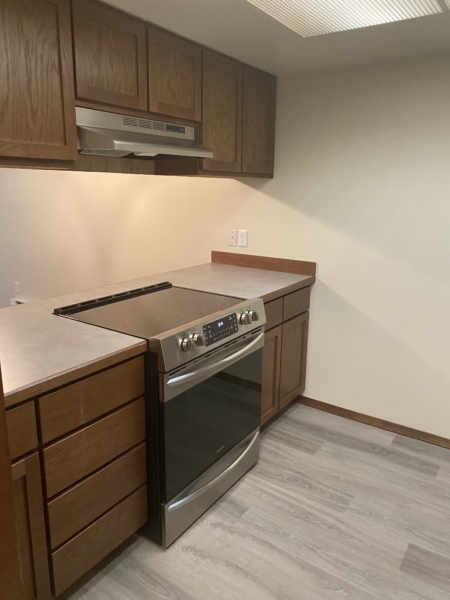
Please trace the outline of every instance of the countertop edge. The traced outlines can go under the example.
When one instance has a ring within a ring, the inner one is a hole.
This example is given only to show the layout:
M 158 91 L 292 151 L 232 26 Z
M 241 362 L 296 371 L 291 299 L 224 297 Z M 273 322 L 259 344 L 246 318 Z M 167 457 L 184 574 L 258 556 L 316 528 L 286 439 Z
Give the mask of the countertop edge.
M 261 297 L 265 303 L 272 301 L 296 291 L 308 287 L 312 286 L 316 281 L 316 276 L 311 276 L 301 282 L 300 282 L 281 288 L 277 290 L 261 296 Z
M 124 361 L 144 353 L 147 349 L 147 343 L 143 340 L 137 340 L 136 344 L 125 349 L 113 352 L 102 357 L 83 364 L 73 369 L 66 370 L 56 375 L 39 381 L 27 387 L 17 389 L 10 393 L 5 395 L 5 406 L 7 410 L 16 406 L 35 397 L 49 392 L 61 386 L 73 383 L 78 379 L 91 375 L 99 371 L 118 364 Z

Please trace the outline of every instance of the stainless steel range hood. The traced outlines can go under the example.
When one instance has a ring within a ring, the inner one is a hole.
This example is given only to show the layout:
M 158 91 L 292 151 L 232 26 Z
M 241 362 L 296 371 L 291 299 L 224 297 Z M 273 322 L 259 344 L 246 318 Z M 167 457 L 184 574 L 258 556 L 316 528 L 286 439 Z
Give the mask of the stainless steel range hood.
M 196 141 L 195 131 L 194 127 L 184 126 L 159 121 L 76 107 L 76 118 L 78 130 L 79 152 L 83 154 L 116 157 L 124 157 L 130 155 L 141 157 L 153 157 L 161 154 L 168 155 L 207 158 L 213 158 L 213 152 Z

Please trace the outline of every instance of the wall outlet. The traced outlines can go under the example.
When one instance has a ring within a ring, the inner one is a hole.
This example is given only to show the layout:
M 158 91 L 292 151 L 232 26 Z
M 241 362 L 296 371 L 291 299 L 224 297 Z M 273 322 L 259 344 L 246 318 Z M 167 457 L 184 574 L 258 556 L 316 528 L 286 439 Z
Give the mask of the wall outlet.
M 228 235 L 228 246 L 237 246 L 237 230 L 229 230 Z
M 248 230 L 239 230 L 238 241 L 238 246 L 247 248 L 248 246 Z
M 19 281 L 15 281 L 14 284 L 14 290 L 16 294 L 19 294 L 20 292 L 20 286 Z
M 10 300 L 10 304 L 11 306 L 15 306 L 16 305 L 16 301 L 15 298 L 11 298 Z

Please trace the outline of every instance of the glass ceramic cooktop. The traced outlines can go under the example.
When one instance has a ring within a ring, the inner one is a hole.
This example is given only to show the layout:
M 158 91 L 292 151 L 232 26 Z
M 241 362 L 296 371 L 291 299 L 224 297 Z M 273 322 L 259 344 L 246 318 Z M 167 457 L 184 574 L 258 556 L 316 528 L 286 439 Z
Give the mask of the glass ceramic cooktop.
M 176 328 L 186 326 L 192 322 L 209 316 L 216 312 L 225 310 L 242 302 L 242 299 L 235 298 L 181 288 L 173 287 L 127 299 L 86 310 L 71 315 L 72 319 L 138 337 L 149 339 L 166 331 Z

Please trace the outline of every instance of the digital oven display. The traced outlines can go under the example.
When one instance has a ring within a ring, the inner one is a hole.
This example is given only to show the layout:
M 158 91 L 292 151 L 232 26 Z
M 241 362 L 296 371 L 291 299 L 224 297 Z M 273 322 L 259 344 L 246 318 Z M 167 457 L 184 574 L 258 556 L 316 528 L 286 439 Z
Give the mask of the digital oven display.
M 236 314 L 236 312 L 221 319 L 203 326 L 203 332 L 205 339 L 205 345 L 208 346 L 230 336 L 239 331 Z

